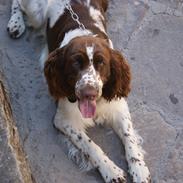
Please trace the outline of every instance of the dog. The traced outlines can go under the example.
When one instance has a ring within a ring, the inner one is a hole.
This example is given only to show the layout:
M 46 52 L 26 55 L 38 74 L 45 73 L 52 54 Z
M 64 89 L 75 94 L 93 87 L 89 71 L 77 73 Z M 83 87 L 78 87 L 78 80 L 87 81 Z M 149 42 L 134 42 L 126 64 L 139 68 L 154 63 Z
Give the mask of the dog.
M 99 124 L 107 124 L 112 127 L 123 143 L 125 147 L 125 152 L 130 174 L 134 183 L 151 183 L 151 178 L 150 173 L 144 161 L 143 151 L 140 145 L 138 136 L 134 131 L 126 99 L 130 91 L 131 72 L 130 67 L 124 56 L 119 52 L 113 48 L 112 42 L 109 38 L 106 31 L 106 19 L 105 14 L 108 4 L 107 0 L 30 0 L 12 0 L 11 17 L 7 26 L 7 30 L 12 38 L 19 38 L 25 31 L 26 26 L 24 20 L 23 13 L 26 15 L 28 24 L 36 28 L 45 27 L 45 32 L 47 43 L 43 52 L 41 58 L 44 63 L 44 72 L 50 93 L 58 103 L 57 111 L 54 120 L 55 127 L 65 134 L 70 145 L 70 156 L 77 158 L 76 152 L 80 152 L 88 167 L 97 168 L 106 183 L 119 183 L 126 182 L 126 173 L 112 161 L 107 156 L 98 145 L 93 142 L 86 134 L 87 128 Z

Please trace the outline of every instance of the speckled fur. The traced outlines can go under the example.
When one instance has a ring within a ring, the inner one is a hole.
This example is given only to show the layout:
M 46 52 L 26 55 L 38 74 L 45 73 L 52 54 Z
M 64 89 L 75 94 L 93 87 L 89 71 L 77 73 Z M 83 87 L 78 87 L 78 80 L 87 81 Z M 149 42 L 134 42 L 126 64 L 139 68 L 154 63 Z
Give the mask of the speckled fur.
M 101 96 L 102 92 L 103 83 L 100 77 L 99 72 L 98 74 L 94 67 L 92 63 L 92 61 L 90 65 L 86 70 L 84 70 L 81 74 L 81 79 L 76 82 L 76 86 L 75 87 L 76 91 L 76 95 L 80 96 L 80 91 L 86 87 L 88 85 L 93 88 L 96 89 L 97 93 L 97 98 L 99 98 Z

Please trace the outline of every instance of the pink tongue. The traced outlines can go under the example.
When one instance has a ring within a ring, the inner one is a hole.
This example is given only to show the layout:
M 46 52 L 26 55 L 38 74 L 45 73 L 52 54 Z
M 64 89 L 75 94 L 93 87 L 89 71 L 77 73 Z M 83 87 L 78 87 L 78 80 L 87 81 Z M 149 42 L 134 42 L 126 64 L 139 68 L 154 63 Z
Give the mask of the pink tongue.
M 83 99 L 84 100 L 79 100 L 78 102 L 80 111 L 81 111 L 83 117 L 86 118 L 90 118 L 94 117 L 96 109 L 96 102 L 95 100 L 91 100 Z

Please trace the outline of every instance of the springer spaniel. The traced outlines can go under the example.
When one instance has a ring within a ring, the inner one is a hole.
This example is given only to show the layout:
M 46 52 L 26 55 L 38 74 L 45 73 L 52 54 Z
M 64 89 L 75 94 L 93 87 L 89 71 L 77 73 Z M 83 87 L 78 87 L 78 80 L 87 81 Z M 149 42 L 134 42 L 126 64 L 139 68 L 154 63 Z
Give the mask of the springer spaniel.
M 70 144 L 70 156 L 76 158 L 79 151 L 83 160 L 88 161 L 87 165 L 98 169 L 106 183 L 112 182 L 115 183 L 127 182 L 124 171 L 112 162 L 101 149 L 101 148 L 92 141 L 86 134 L 86 129 L 95 125 L 106 123 L 111 126 L 125 145 L 126 157 L 128 163 L 129 171 L 134 183 L 150 183 L 151 180 L 149 171 L 144 161 L 143 151 L 139 144 L 139 138 L 136 134 L 133 128 L 127 103 L 125 99 L 130 91 L 130 85 L 131 75 L 129 65 L 121 53 L 113 49 L 113 45 L 106 32 L 106 20 L 104 14 L 107 8 L 108 0 L 13 0 L 12 5 L 11 17 L 8 24 L 7 30 L 12 38 L 17 38 L 21 36 L 25 30 L 25 25 L 23 17 L 23 11 L 26 15 L 29 23 L 35 28 L 46 27 L 47 46 L 42 55 L 42 60 L 45 61 L 44 70 L 50 93 L 58 102 L 58 106 L 54 121 L 54 126 L 66 135 Z

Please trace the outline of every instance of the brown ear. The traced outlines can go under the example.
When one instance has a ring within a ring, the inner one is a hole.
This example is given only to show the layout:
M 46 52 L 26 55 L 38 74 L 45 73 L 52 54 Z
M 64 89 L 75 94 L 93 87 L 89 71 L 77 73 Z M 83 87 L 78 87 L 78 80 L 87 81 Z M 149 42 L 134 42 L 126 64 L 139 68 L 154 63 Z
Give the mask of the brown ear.
M 61 49 L 57 49 L 49 54 L 49 56 L 46 62 L 45 61 L 44 72 L 45 76 L 47 81 L 50 93 L 56 100 L 60 98 L 65 97 L 67 94 L 66 88 L 67 90 L 67 88 L 65 84 L 64 77 L 64 48 L 59 48 Z
M 108 1 L 104 0 L 102 0 L 102 6 L 104 10 L 105 13 L 108 7 Z
M 129 92 L 130 92 L 130 87 L 131 75 L 130 68 L 127 62 L 120 52 L 113 50 L 111 50 L 110 70 L 110 76 L 106 84 L 104 85 L 103 90 L 103 96 L 105 99 L 110 101 L 111 100 L 114 98 L 116 98 L 127 97 Z

